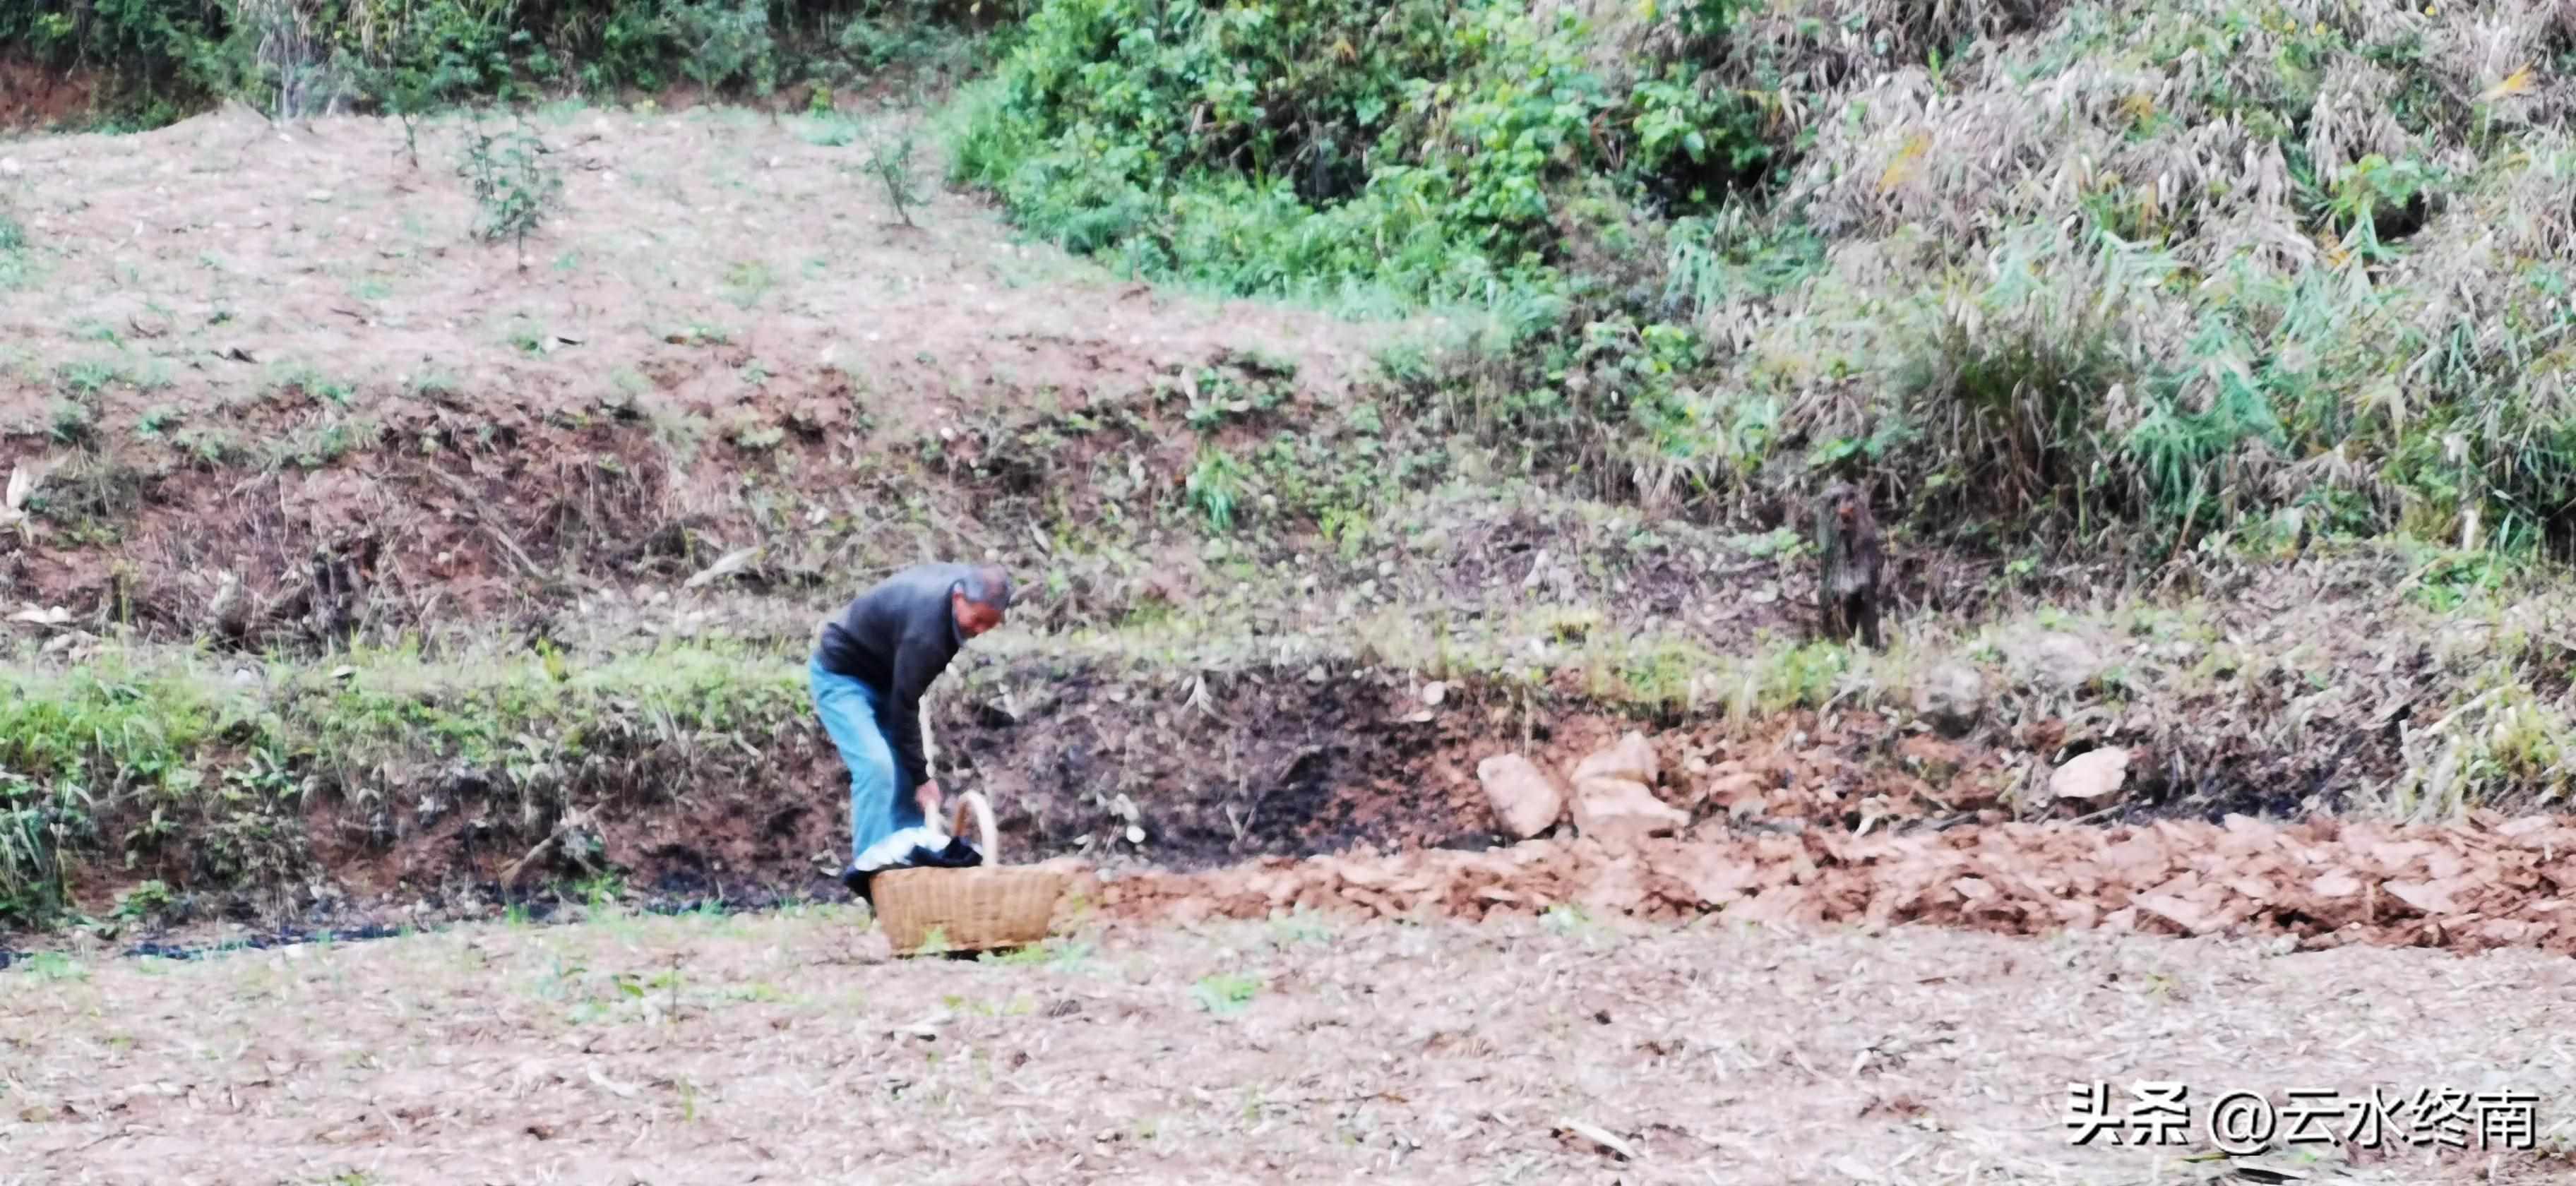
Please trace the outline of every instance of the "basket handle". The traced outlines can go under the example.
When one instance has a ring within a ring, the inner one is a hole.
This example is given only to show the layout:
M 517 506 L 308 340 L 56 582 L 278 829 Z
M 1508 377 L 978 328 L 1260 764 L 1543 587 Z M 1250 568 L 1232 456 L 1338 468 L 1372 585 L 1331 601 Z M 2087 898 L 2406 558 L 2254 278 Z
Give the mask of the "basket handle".
M 981 842 L 980 847 L 987 862 L 996 861 L 997 831 L 993 815 L 985 796 L 976 791 L 964 791 L 957 796 L 957 805 L 952 817 L 951 834 L 962 834 L 969 808 L 973 810 Z

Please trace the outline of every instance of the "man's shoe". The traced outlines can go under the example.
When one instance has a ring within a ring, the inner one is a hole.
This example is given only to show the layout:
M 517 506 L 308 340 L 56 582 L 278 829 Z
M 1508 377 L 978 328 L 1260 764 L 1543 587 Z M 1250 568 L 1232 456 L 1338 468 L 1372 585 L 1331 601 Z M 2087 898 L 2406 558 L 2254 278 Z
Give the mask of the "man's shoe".
M 842 883 L 858 900 L 866 902 L 873 908 L 873 902 L 869 895 L 869 885 L 871 874 L 857 870 L 854 866 L 846 867 L 841 876 Z

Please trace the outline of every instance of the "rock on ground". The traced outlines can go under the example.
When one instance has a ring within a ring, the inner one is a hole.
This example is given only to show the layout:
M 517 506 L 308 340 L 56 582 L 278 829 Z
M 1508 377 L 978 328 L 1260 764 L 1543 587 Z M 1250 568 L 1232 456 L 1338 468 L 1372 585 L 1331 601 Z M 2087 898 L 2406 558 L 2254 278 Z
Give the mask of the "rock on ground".
M 2003 649 L 2020 681 L 2063 690 L 2079 688 L 2094 678 L 2105 664 L 2100 649 L 2087 638 L 2064 631 L 2046 631 L 2005 639 Z
M 1593 777 L 1579 782 L 1574 799 L 1574 822 L 1582 835 L 1621 846 L 1654 836 L 1674 833 L 1689 823 L 1688 813 L 1659 801 L 1644 784 L 1624 779 Z
M 2105 800 L 2115 795 L 2125 783 L 2130 753 L 2121 747 L 2103 747 L 2078 755 L 2057 768 L 2051 776 L 2049 784 L 2052 797 L 2091 803 Z
M 1925 672 L 1915 689 L 1913 702 L 1916 713 L 1945 735 L 1953 737 L 1961 735 L 1982 715 L 1985 696 L 1985 677 L 1975 666 L 1959 662 L 1944 662 Z
M 1575 768 L 1574 821 L 1582 834 L 1613 845 L 1625 845 L 1657 835 L 1677 831 L 1690 821 L 1687 813 L 1657 800 L 1651 789 L 1660 771 L 1654 750 L 1642 733 L 1630 731 L 1614 745 L 1587 757 Z
M 1659 762 L 1652 745 L 1642 733 L 1632 730 L 1611 746 L 1593 753 L 1579 762 L 1572 774 L 1576 781 L 1597 777 L 1627 780 L 1651 787 L 1659 779 Z
M 1554 825 L 1564 812 L 1565 792 L 1535 764 L 1519 754 L 1499 754 L 1481 760 L 1476 770 L 1499 827 L 1516 839 L 1530 839 Z

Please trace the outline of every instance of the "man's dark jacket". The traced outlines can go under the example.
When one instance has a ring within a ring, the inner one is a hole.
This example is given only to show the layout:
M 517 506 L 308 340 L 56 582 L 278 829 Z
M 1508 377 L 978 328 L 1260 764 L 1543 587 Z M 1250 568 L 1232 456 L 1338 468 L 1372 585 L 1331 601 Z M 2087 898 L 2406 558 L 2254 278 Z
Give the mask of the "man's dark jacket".
M 815 656 L 825 670 L 865 682 L 881 693 L 880 717 L 907 789 L 929 781 L 920 738 L 919 702 L 928 684 L 942 673 L 964 642 L 949 598 L 972 573 L 971 565 L 927 562 L 903 569 L 854 599 L 821 633 Z

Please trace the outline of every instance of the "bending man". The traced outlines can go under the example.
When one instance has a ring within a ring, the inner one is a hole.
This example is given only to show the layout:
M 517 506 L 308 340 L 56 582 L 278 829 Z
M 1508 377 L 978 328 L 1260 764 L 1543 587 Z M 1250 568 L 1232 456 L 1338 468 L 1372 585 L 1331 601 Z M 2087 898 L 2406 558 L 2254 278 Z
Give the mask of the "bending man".
M 853 894 L 868 900 L 868 878 L 887 868 L 916 863 L 961 863 L 962 840 L 951 844 L 946 857 L 903 834 L 939 816 L 942 794 L 926 768 L 921 731 L 920 699 L 929 684 L 942 673 L 965 641 L 1000 624 L 1013 597 L 1008 575 L 998 567 L 929 562 L 903 569 L 856 598 L 824 625 L 808 668 L 818 715 L 851 774 L 852 862 L 841 877 Z

